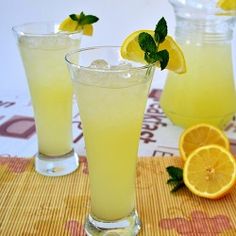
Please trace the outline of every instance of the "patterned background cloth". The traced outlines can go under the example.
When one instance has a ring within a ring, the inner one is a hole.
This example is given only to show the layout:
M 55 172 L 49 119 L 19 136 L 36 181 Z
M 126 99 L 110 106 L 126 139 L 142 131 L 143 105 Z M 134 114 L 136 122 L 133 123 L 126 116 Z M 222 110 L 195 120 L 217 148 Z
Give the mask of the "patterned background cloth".
M 0 97 L 0 156 L 11 157 L 32 157 L 37 151 L 37 139 L 35 131 L 35 128 L 31 103 L 29 99 L 23 96 L 9 96 L 5 95 Z M 152 88 L 148 99 L 142 129 L 140 140 L 139 153 L 139 157 L 150 156 L 160 157 L 173 156 L 178 156 L 178 140 L 183 129 L 173 125 L 169 119 L 164 114 L 159 104 L 159 99 L 162 91 L 159 89 Z M 73 128 L 74 148 L 80 156 L 85 156 L 86 154 L 84 146 L 84 142 L 80 119 L 77 107 L 74 101 L 73 114 Z M 236 123 L 233 119 L 225 129 L 226 134 L 230 139 L 232 151 L 236 154 Z

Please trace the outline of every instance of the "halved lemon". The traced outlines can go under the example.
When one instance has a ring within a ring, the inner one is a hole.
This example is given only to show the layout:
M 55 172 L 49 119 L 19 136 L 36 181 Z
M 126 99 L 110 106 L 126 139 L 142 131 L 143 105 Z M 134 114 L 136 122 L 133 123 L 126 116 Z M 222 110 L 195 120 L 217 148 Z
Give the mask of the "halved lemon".
M 168 64 L 166 68 L 177 73 L 185 73 L 186 71 L 186 65 L 184 56 L 181 49 L 180 48 L 171 36 L 166 36 L 165 40 L 159 45 L 159 50 L 161 50 L 166 49 L 169 53 L 169 60 Z M 121 56 L 126 59 L 146 64 L 145 60 L 144 59 L 144 51 L 140 48 L 139 44 L 138 39 L 139 34 L 143 32 L 149 33 L 150 35 L 154 36 L 154 31 L 144 29 L 146 30 L 139 30 L 132 33 L 123 41 L 121 48 Z M 157 63 L 158 68 L 159 67 L 159 63 Z
M 218 7 L 219 7 L 225 10 L 236 10 L 236 0 L 219 0 L 217 3 Z
M 64 20 L 63 20 L 59 26 L 59 30 L 65 31 L 69 32 L 82 31 L 84 35 L 91 36 L 93 33 L 93 25 L 91 24 L 86 24 L 82 26 L 78 24 L 79 23 L 73 20 L 69 17 Z M 79 17 L 79 15 L 76 16 Z
M 223 147 L 216 145 L 206 145 L 208 146 L 201 147 L 195 150 L 188 158 L 184 165 L 183 174 L 184 182 L 188 189 L 196 195 L 207 198 L 213 199 L 217 199 L 223 196 L 232 189 L 236 181 L 236 163 L 235 159 L 231 153 Z
M 183 132 L 180 138 L 179 143 L 179 149 L 181 157 L 186 161 L 191 153 L 196 149 L 203 146 L 213 144 L 215 144 L 225 148 L 229 151 L 230 144 L 229 146 L 229 141 L 225 134 L 222 131 L 215 127 L 211 125 L 207 124 L 199 124 L 190 127 Z

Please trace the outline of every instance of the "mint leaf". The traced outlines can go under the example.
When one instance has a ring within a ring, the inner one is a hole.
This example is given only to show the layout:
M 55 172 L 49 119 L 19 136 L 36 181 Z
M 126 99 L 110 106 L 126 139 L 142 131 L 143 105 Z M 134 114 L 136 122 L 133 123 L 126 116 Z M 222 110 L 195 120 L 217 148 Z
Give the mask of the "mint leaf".
M 167 50 L 162 50 L 157 52 L 158 55 L 157 55 L 159 59 L 158 59 L 160 62 L 161 70 L 165 69 L 169 61 L 169 54 Z
M 80 19 L 81 21 L 85 16 L 84 12 L 82 11 L 80 14 L 79 20 Z
M 79 16 L 79 18 L 76 14 L 72 14 L 68 16 L 73 20 L 78 22 L 80 26 L 81 25 L 92 24 L 98 21 L 99 19 L 98 17 L 91 15 L 85 15 L 82 11 Z
M 173 178 L 171 179 L 178 180 L 183 180 L 183 170 L 180 168 L 172 166 L 170 166 L 166 168 L 167 171 L 170 176 L 171 177 Z
M 168 28 L 167 30 L 167 25 L 166 21 L 164 17 L 162 17 L 157 24 L 155 30 L 154 37 L 156 41 L 156 42 L 161 43 L 165 40 L 166 35 L 167 37 Z
M 153 52 L 154 53 L 146 52 L 145 51 L 144 57 L 145 61 L 146 61 L 151 64 L 155 63 L 157 61 L 156 56 L 156 51 L 155 53 Z
M 171 192 L 173 193 L 177 191 L 183 187 L 185 186 L 184 182 L 180 182 L 178 183 L 172 188 Z
M 83 25 L 88 24 L 92 24 L 98 21 L 100 19 L 98 17 L 91 15 L 88 15 L 84 16 L 84 17 L 80 19 L 80 24 Z
M 139 44 L 141 48 L 145 53 L 147 52 L 152 53 L 157 51 L 157 47 L 155 42 L 152 36 L 149 34 L 145 32 L 143 32 L 139 34 L 138 39 Z
M 75 21 L 79 22 L 79 19 L 76 14 L 72 14 L 68 16 L 70 17 L 73 21 Z
M 173 189 L 172 187 L 171 192 L 175 192 L 179 190 L 181 188 L 185 186 L 183 179 L 183 170 L 180 168 L 172 166 L 170 166 L 166 168 L 167 171 L 170 177 L 171 178 L 167 180 L 167 184 L 173 185 Z
M 139 34 L 138 38 L 138 42 L 140 46 L 140 47 L 144 52 L 144 59 L 149 63 L 154 63 L 158 61 L 160 62 L 160 64 L 161 70 L 165 69 L 169 61 L 169 54 L 167 50 L 158 51 L 159 44 L 164 41 L 167 34 L 167 25 L 165 20 L 163 16 L 157 24 L 156 27 L 153 38 L 151 34 L 150 34 L 146 32 L 143 32 Z
M 156 51 L 156 52 L 149 53 L 145 53 L 145 60 L 149 63 L 154 63 L 158 61 L 159 61 L 161 65 L 161 60 L 163 60 L 162 57 L 161 53 L 160 53 Z M 162 68 L 161 69 L 162 71 Z
M 171 178 L 167 180 L 167 184 L 174 184 L 172 185 L 178 184 L 178 181 L 180 180 L 173 179 Z

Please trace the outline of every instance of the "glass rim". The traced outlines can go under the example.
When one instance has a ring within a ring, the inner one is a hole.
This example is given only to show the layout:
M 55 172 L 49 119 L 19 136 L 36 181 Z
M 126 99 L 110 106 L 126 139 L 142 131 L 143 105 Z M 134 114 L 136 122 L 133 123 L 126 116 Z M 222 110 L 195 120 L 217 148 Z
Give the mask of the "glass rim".
M 27 36 L 43 37 L 54 36 L 59 36 L 59 35 L 63 36 L 68 36 L 77 34 L 81 34 L 82 36 L 82 32 L 81 30 L 79 31 L 70 32 L 68 31 L 62 31 L 47 33 L 36 33 L 24 32 L 24 30 L 22 30 L 22 28 L 27 26 L 34 25 L 36 26 L 42 24 L 42 25 L 51 24 L 55 26 L 61 25 L 60 24 L 59 22 L 49 21 L 31 21 L 33 22 L 28 22 L 12 26 L 12 31 L 18 35 Z
M 203 15 L 198 15 L 200 20 L 202 17 L 199 16 L 205 16 L 204 17 L 205 19 L 210 17 L 221 17 L 223 16 L 229 18 L 236 18 L 236 11 L 235 9 L 231 9 L 227 10 L 219 7 L 218 5 L 217 7 L 217 0 L 214 0 L 214 6 L 208 7 L 204 3 L 203 1 L 197 4 L 192 1 L 192 4 L 186 2 L 181 0 L 168 0 L 170 4 L 176 8 L 178 14 L 178 10 L 184 11 L 184 8 L 188 9 L 188 11 L 193 11 L 190 13 L 194 14 L 193 13 L 197 14 L 201 13 Z M 186 18 L 191 19 L 191 17 L 185 17 L 187 16 L 183 17 Z
M 109 45 L 106 45 L 102 46 L 98 46 L 86 47 L 79 49 L 74 50 L 67 53 L 66 54 L 64 58 L 68 65 L 81 69 L 90 71 L 99 72 L 121 72 L 128 71 L 133 70 L 131 71 L 138 70 L 145 70 L 155 67 L 155 63 L 145 64 L 140 64 L 139 66 L 135 66 L 128 68 L 113 69 L 107 68 L 92 68 L 88 66 L 83 66 L 72 62 L 69 58 L 70 57 L 76 54 L 78 54 L 82 52 L 89 51 L 97 49 L 108 48 L 114 48 L 118 49 L 122 47 L 120 46 Z M 124 57 L 123 59 L 128 61 L 130 61 L 126 59 Z M 131 60 L 130 62 L 132 62 Z M 138 63 L 137 61 L 136 63 Z

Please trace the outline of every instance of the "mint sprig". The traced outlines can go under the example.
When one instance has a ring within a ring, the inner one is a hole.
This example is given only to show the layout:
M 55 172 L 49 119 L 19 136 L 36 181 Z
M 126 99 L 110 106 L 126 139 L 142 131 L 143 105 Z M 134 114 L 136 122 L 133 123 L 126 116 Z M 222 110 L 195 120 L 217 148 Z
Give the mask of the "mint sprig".
M 164 41 L 168 31 L 166 21 L 164 17 L 162 17 L 158 22 L 155 29 L 154 33 L 154 37 L 148 33 L 144 32 L 140 33 L 138 37 L 138 41 L 141 48 L 144 52 L 144 58 L 147 63 L 154 63 L 158 61 L 160 62 L 160 64 L 161 70 L 165 69 L 168 63 L 169 59 L 169 54 L 167 50 L 164 50 L 158 51 L 159 45 L 161 43 Z
M 152 36 L 149 34 L 145 32 L 143 32 L 139 34 L 139 44 L 142 50 L 146 52 L 152 53 L 157 51 L 157 46 Z
M 157 24 L 155 29 L 155 33 L 154 36 L 156 41 L 160 43 L 161 43 L 165 40 L 165 36 L 166 37 L 168 32 L 167 25 L 166 21 L 164 17 L 162 17 Z
M 79 16 L 75 14 L 72 14 L 68 16 L 74 21 L 77 21 L 79 25 L 83 26 L 84 25 L 88 24 L 92 24 L 98 21 L 99 19 L 99 18 L 93 15 L 85 15 L 84 12 L 81 12 L 79 15 Z
M 161 70 L 165 69 L 168 64 L 169 60 L 169 55 L 168 51 L 164 49 L 165 50 L 162 50 L 157 52 L 158 60 L 160 62 Z
M 73 20 L 74 21 L 80 22 L 79 21 L 79 19 L 77 15 L 76 14 L 72 14 L 68 16 Z
M 173 186 L 172 190 L 171 191 L 171 192 L 175 192 L 179 190 L 181 188 L 185 186 L 183 179 L 183 169 L 177 167 L 171 166 L 167 167 L 166 169 L 170 177 L 167 182 L 167 184 L 169 184 Z

